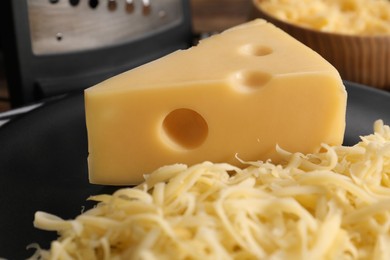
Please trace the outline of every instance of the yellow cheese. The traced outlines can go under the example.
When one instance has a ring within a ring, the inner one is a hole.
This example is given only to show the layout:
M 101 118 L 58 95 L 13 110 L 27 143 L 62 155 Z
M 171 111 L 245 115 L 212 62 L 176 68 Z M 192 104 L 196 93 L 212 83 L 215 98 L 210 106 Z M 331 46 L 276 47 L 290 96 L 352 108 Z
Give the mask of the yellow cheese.
M 277 144 L 286 151 L 308 153 L 319 151 L 321 142 L 336 145 L 342 143 L 345 127 L 346 93 L 338 72 L 326 61 L 316 53 L 264 20 L 254 20 L 202 41 L 198 46 L 176 52 L 157 60 L 121 74 L 85 90 L 86 119 L 89 147 L 89 177 L 91 183 L 119 185 L 136 184 L 143 180 L 143 175 L 167 164 L 182 163 L 190 165 L 204 161 L 225 162 L 240 165 L 238 158 L 245 160 L 264 160 L 271 159 L 276 163 L 280 160 L 275 149 Z
M 264 11 L 273 16 L 279 19 L 287 22 L 325 32 L 331 32 L 354 35 L 390 35 L 390 0 L 296 0 L 253 0 L 254 4 L 258 6 Z

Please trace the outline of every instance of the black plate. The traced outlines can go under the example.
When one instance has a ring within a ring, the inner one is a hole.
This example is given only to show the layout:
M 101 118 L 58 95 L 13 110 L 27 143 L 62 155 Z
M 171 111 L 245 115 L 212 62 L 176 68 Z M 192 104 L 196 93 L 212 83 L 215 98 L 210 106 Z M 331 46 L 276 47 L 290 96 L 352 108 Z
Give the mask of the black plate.
M 52 232 L 48 232 L 35 229 L 32 224 L 34 213 L 38 210 L 46 211 L 60 216 L 64 218 L 72 218 L 81 213 L 82 206 L 88 206 L 86 200 L 90 195 L 111 192 L 115 188 L 89 184 L 87 176 L 87 142 L 84 115 L 84 103 L 82 94 L 73 96 L 45 105 L 26 115 L 0 128 L 0 257 L 5 257 L 11 259 L 22 259 L 34 253 L 25 249 L 27 245 L 33 242 L 37 242 L 45 248 L 49 247 L 49 242 L 57 236 Z M 372 125 L 376 119 L 383 119 L 386 124 L 390 124 L 390 93 L 352 83 L 346 82 L 348 94 L 347 125 L 344 145 L 352 145 L 359 141 L 359 136 L 372 133 Z

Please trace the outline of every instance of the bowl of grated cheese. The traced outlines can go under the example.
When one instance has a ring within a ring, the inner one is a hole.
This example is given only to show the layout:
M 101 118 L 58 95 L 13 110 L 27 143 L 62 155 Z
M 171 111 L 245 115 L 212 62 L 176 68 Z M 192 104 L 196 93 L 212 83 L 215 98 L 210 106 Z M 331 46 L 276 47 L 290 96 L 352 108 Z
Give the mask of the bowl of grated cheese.
M 317 52 L 337 68 L 343 79 L 383 89 L 390 90 L 390 0 L 292 0 L 288 1 L 282 0 L 253 0 L 251 18 L 260 17 L 274 24 Z

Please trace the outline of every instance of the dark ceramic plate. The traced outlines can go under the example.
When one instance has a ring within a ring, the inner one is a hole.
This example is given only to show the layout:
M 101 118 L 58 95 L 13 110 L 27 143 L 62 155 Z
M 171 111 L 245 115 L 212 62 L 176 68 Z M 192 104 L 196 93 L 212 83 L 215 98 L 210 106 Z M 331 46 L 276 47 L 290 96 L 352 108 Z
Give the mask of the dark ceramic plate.
M 84 115 L 84 97 L 80 94 L 47 104 L 23 116 L 16 119 L 0 128 L 0 257 L 11 259 L 22 259 L 29 256 L 34 252 L 26 250 L 26 246 L 35 241 L 45 248 L 49 246 L 50 241 L 56 238 L 56 234 L 35 229 L 33 225 L 34 213 L 39 210 L 58 215 L 64 218 L 73 218 L 81 212 L 83 206 L 89 206 L 86 200 L 90 195 L 111 192 L 115 188 L 89 184 L 87 173 L 87 142 Z M 390 94 L 376 89 L 346 82 L 348 94 L 347 125 L 344 145 L 352 145 L 359 141 L 359 136 L 372 133 L 372 125 L 376 119 L 383 119 L 386 124 L 390 124 Z

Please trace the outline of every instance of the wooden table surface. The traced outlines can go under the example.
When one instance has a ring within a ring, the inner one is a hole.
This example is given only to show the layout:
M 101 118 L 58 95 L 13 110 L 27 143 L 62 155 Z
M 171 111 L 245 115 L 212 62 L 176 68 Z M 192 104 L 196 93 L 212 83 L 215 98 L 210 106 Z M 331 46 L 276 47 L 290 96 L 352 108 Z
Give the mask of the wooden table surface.
M 190 0 L 193 23 L 193 31 L 197 34 L 207 32 L 218 32 L 247 21 L 250 10 L 252 0 Z M 1 49 L 0 52 L 0 113 L 11 108 L 7 100 L 8 97 L 7 84 L 4 72 Z

